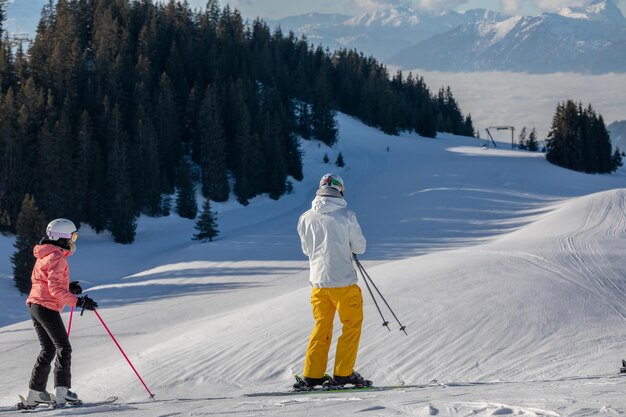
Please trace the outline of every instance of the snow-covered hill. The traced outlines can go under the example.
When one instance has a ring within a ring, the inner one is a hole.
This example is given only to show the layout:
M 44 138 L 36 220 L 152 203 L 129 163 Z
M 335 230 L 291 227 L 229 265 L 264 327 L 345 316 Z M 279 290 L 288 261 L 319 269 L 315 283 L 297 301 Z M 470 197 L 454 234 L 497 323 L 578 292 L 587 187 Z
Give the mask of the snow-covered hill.
M 259 196 L 245 209 L 233 201 L 217 205 L 220 239 L 205 245 L 191 240 L 194 222 L 173 216 L 165 219 L 140 219 L 136 245 L 115 245 L 110 238 L 81 229 L 78 252 L 69 260 L 73 279 L 79 279 L 100 304 L 99 311 L 158 400 L 152 402 L 92 312 L 75 317 L 72 327 L 74 387 L 86 401 L 119 394 L 120 403 L 87 410 L 103 416 L 205 415 L 344 416 L 360 412 L 371 416 L 412 415 L 515 415 L 538 416 L 616 414 L 626 411 L 625 380 L 615 376 L 625 349 L 626 325 L 626 169 L 611 175 L 586 175 L 551 166 L 541 154 L 480 147 L 476 139 L 441 135 L 435 140 L 411 135 L 387 136 L 347 116 L 339 115 L 340 143 L 331 150 L 315 142 L 303 142 L 306 180 L 296 184 L 293 194 L 275 201 Z M 357 369 L 380 385 L 406 383 L 406 388 L 390 392 L 361 392 L 283 397 L 243 396 L 250 393 L 289 389 L 293 374 L 300 372 L 311 325 L 307 261 L 301 254 L 295 226 L 299 214 L 308 208 L 319 178 L 325 171 L 338 171 L 346 180 L 346 199 L 357 214 L 369 244 L 361 260 L 409 332 L 383 328 L 376 309 L 364 289 L 366 316 Z M 9 405 L 26 390 L 31 367 L 39 347 L 21 299 L 11 288 L 9 257 L 12 239 L 0 236 L 0 251 L 7 261 L 0 262 L 1 315 L 0 340 L 0 404 Z M 321 162 L 325 153 L 333 161 L 341 151 L 348 165 L 340 170 Z M 449 387 L 416 388 L 409 385 L 427 382 L 434 377 Z M 82 410 L 56 410 L 48 415 L 77 415 Z

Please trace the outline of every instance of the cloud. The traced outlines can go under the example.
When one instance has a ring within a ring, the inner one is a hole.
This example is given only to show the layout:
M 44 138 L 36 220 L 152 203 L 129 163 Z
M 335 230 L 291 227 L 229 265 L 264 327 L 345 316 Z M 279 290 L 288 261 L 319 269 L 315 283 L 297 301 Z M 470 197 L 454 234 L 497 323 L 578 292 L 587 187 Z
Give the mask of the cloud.
M 500 0 L 502 12 L 506 13 L 507 14 L 516 14 L 522 7 L 524 1 L 522 0 Z
M 239 10 L 244 9 L 244 8 L 253 6 L 253 2 L 250 0 L 229 0 L 222 3 L 227 4 L 225 3 L 229 4 L 231 8 L 237 9 Z
M 480 128 L 482 137 L 485 137 L 484 127 L 496 125 L 514 125 L 518 132 L 524 125 L 529 129 L 535 127 L 540 137 L 545 138 L 551 126 L 552 120 L 557 104 L 568 99 L 582 102 L 584 107 L 590 103 L 597 112 L 602 115 L 607 125 L 614 121 L 626 119 L 626 103 L 622 94 L 626 89 L 626 74 L 587 75 L 572 73 L 558 73 L 541 75 L 521 73 L 498 72 L 455 73 L 431 71 L 419 71 L 428 86 L 449 85 L 463 112 L 471 114 L 475 128 Z
M 401 6 L 410 7 L 435 11 L 441 11 L 454 9 L 466 3 L 469 0 L 350 0 L 352 10 L 356 10 L 359 12 L 369 12 L 389 9 L 391 7 L 397 7 Z
M 386 0 L 382 1 L 378 0 L 351 0 L 351 7 L 360 12 L 370 12 L 388 9 L 388 8 L 398 6 L 403 6 L 410 5 L 411 2 L 406 0 Z
M 421 8 L 434 11 L 439 11 L 452 10 L 457 8 L 467 3 L 467 0 L 417 0 L 415 3 Z
M 566 7 L 578 7 L 588 5 L 597 0 L 499 0 L 502 12 L 509 14 L 515 14 L 524 9 L 537 10 L 540 12 L 554 12 Z
M 593 1 L 585 0 L 534 0 L 534 5 L 543 11 L 555 11 L 565 7 L 578 7 L 589 4 Z

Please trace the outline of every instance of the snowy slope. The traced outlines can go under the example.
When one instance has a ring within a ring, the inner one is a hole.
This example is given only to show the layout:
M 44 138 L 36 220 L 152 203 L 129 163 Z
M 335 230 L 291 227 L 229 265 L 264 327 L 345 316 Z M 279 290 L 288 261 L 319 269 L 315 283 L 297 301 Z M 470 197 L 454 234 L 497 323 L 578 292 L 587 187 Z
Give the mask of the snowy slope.
M 538 153 L 480 148 L 476 139 L 440 135 L 435 141 L 408 134 L 391 138 L 346 116 L 339 115 L 341 138 L 337 148 L 329 149 L 314 142 L 305 142 L 305 181 L 296 184 L 294 193 L 276 202 L 260 196 L 244 209 L 233 201 L 216 205 L 221 238 L 205 245 L 190 240 L 194 222 L 178 218 L 141 219 L 136 244 L 128 247 L 81 229 L 78 253 L 69 261 L 73 277 L 87 283 L 88 293 L 101 304 L 100 312 L 159 401 L 151 401 L 92 312 L 74 319 L 72 331 L 74 387 L 86 401 L 113 395 L 121 395 L 120 404 L 88 410 L 102 416 L 209 415 L 346 415 L 362 411 L 368 415 L 589 415 L 626 412 L 625 380 L 614 376 L 624 352 L 626 305 L 626 170 L 612 175 L 584 175 L 552 166 Z M 246 393 L 288 389 L 294 373 L 300 372 L 311 325 L 307 262 L 301 254 L 295 228 L 298 215 L 308 208 L 319 176 L 334 169 L 346 180 L 346 199 L 357 214 L 369 243 L 362 262 L 407 328 L 409 335 L 385 329 L 364 287 L 365 321 L 357 369 L 380 385 L 407 383 L 404 389 L 387 393 L 366 392 L 284 397 L 244 397 Z M 1 323 L 0 405 L 8 405 L 26 391 L 30 369 L 39 348 L 20 299 L 11 288 L 9 261 L 0 263 Z M 341 150 L 348 166 L 337 170 L 321 162 L 326 152 L 332 162 Z M 434 378 L 448 384 L 448 388 L 411 388 Z M 0 253 L 10 254 L 11 239 L 0 238 Z M 80 410 L 56 410 L 48 415 L 76 415 Z

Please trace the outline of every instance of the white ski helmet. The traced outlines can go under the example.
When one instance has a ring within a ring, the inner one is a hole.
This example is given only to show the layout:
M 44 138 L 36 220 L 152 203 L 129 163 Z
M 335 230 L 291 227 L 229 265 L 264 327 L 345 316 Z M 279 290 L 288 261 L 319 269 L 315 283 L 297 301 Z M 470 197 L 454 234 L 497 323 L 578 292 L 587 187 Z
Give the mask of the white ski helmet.
M 72 221 L 63 218 L 59 218 L 54 220 L 49 223 L 46 229 L 46 234 L 48 238 L 55 241 L 62 238 L 72 240 L 70 241 L 75 242 L 78 236 L 77 229 L 75 225 Z
M 333 173 L 327 173 L 320 179 L 319 189 L 332 188 L 338 191 L 343 195 L 344 191 L 344 182 L 342 178 L 338 175 Z

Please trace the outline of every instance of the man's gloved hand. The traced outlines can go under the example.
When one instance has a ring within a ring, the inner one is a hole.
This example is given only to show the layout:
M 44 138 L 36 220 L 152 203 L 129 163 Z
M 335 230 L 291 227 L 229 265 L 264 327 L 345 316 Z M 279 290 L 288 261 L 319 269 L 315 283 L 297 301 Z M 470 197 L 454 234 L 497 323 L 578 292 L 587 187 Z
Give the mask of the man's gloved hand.
M 87 296 L 82 296 L 84 297 L 78 297 L 76 307 L 81 308 L 92 311 L 96 309 L 98 305 L 94 300 Z
M 70 282 L 69 287 L 70 292 L 73 294 L 78 295 L 82 293 L 82 287 L 79 285 L 79 281 L 72 281 L 74 282 Z

